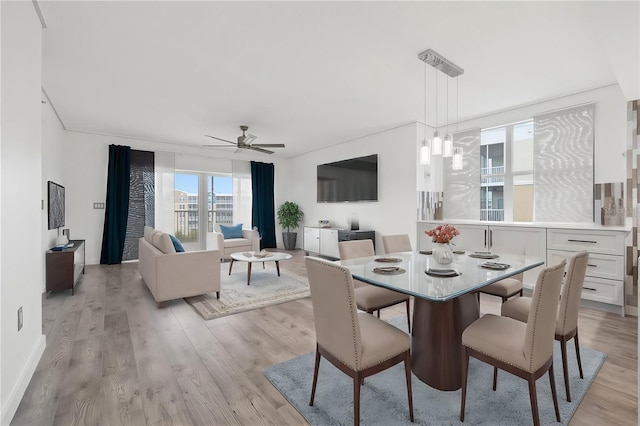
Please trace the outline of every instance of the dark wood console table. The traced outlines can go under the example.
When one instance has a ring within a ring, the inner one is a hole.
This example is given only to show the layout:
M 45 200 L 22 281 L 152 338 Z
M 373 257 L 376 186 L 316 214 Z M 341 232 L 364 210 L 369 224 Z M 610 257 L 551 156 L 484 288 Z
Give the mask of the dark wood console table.
M 85 240 L 71 240 L 69 244 L 73 243 L 73 246 L 60 250 L 47 250 L 46 255 L 46 292 L 71 289 L 72 296 L 74 293 L 74 288 L 82 274 L 84 274 L 85 262 Z

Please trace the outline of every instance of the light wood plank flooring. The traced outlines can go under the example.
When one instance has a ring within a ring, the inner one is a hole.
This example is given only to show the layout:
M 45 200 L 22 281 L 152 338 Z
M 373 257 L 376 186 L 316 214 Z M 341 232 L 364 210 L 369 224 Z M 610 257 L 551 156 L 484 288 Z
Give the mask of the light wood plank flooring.
M 131 424 L 135 425 L 290 424 L 306 424 L 305 420 L 261 374 L 265 368 L 314 349 L 315 336 L 311 304 L 309 298 L 205 322 L 180 298 L 159 310 L 137 272 L 137 262 L 118 266 L 88 266 L 74 297 L 69 292 L 52 294 L 43 300 L 43 331 L 46 335 L 47 347 L 14 418 L 12 425 L 98 425 Z M 579 321 L 581 345 L 608 353 L 608 358 L 572 420 L 571 425 L 634 425 L 638 424 L 637 361 L 637 319 L 582 308 Z M 295 251 L 293 260 L 281 262 L 281 268 L 306 276 L 303 251 Z M 499 312 L 498 298 L 482 295 L 482 312 Z M 404 315 L 404 307 L 384 309 L 382 317 L 387 318 Z M 452 413 L 453 422 L 458 413 Z

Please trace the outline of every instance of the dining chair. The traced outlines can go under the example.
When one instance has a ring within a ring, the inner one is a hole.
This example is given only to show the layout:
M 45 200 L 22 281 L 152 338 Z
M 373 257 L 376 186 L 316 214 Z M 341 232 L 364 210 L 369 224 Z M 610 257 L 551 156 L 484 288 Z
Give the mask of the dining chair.
M 548 372 L 556 418 L 559 423 L 560 419 L 553 368 L 553 349 L 555 318 L 566 261 L 564 259 L 560 264 L 547 268 L 540 272 L 532 299 L 532 303 L 526 323 L 510 318 L 491 314 L 487 314 L 472 323 L 462 334 L 462 390 L 460 420 L 464 422 L 469 356 L 494 366 L 493 390 L 496 390 L 498 368 L 528 381 L 531 406 L 534 425 L 540 425 L 536 388 L 536 380 Z
M 482 293 L 502 298 L 502 303 L 506 302 L 509 299 L 516 294 L 523 295 L 523 273 L 501 280 L 483 287 L 478 292 L 478 301 L 481 292 Z
M 380 310 L 404 302 L 406 306 L 407 323 L 409 332 L 411 331 L 410 312 L 410 297 L 405 294 L 381 287 L 373 285 L 354 279 L 356 304 L 358 308 L 372 315 L 376 310 L 378 318 L 380 317 Z M 375 252 L 372 240 L 358 240 L 344 241 L 339 243 L 339 252 L 341 260 L 345 260 L 358 258 L 375 256 Z
M 382 236 L 383 247 L 385 254 L 394 253 L 404 252 L 413 250 L 411 244 L 408 234 L 399 234 L 397 235 L 386 235 Z
M 360 417 L 360 388 L 366 378 L 404 361 L 410 421 L 414 422 L 411 380 L 410 336 L 397 328 L 371 315 L 357 312 L 352 276 L 347 268 L 318 258 L 306 257 L 305 261 L 311 296 L 316 334 L 316 353 L 311 396 L 309 405 L 313 407 L 321 356 L 353 379 L 354 399 L 354 425 L 359 425 Z
M 578 315 L 583 284 L 588 262 L 588 254 L 585 250 L 572 256 L 568 263 L 563 287 L 562 287 L 560 303 L 557 312 L 555 328 L 555 340 L 559 340 L 562 357 L 564 381 L 567 401 L 571 402 L 567 357 L 567 342 L 573 338 L 580 378 L 583 379 L 578 336 Z M 531 307 L 531 298 L 523 297 L 506 301 L 502 306 L 501 315 L 521 321 L 526 323 Z

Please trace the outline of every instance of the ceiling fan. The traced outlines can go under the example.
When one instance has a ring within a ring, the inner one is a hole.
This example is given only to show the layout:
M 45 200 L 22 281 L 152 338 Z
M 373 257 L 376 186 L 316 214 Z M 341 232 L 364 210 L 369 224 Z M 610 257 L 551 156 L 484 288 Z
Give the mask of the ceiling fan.
M 257 137 L 251 134 L 246 134 L 247 129 L 248 131 L 248 126 L 244 125 L 241 125 L 240 128 L 242 131 L 242 135 L 237 138 L 237 142 L 228 141 L 224 139 L 209 135 L 205 135 L 205 136 L 225 142 L 236 146 L 238 153 L 240 149 L 249 149 L 257 151 L 268 154 L 272 154 L 274 152 L 263 148 L 283 148 L 286 146 L 283 144 L 254 144 L 253 142 Z M 231 147 L 228 145 L 203 145 L 206 147 Z

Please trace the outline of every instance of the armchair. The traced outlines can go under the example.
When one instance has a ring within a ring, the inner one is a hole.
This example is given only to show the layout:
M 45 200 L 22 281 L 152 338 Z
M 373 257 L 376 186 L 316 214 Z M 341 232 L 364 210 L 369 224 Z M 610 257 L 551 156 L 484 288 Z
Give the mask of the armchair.
M 216 224 L 213 232 L 207 233 L 207 249 L 212 250 L 220 250 L 222 260 L 229 259 L 231 253 L 250 251 L 260 251 L 260 237 L 258 231 L 247 229 L 242 229 L 242 234 L 243 238 L 237 238 L 225 239 L 223 234 L 220 232 L 219 225 Z

